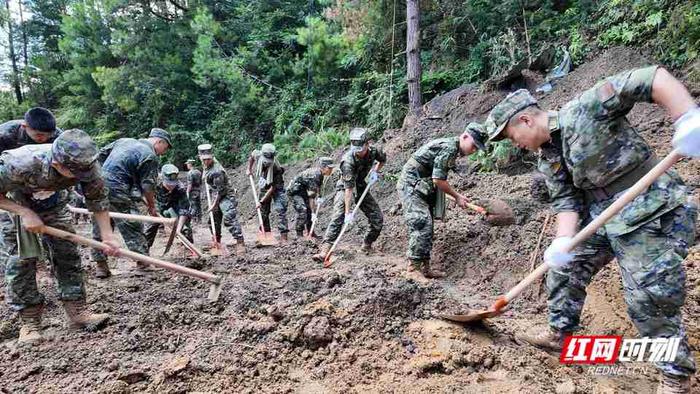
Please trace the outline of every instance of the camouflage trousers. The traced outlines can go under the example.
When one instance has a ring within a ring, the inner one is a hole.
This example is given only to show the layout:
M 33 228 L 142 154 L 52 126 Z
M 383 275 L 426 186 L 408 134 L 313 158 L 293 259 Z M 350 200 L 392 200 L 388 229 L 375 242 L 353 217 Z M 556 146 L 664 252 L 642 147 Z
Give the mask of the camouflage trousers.
M 0 212 L 0 265 L 6 264 L 7 260 L 10 256 L 10 252 L 4 238 L 11 237 L 16 237 L 10 234 L 14 234 L 15 230 L 14 224 L 9 213 L 4 212 Z
M 291 202 L 293 207 L 296 212 L 296 216 L 295 229 L 297 234 L 301 234 L 306 230 L 310 230 L 312 223 L 312 211 L 310 206 L 308 197 L 306 198 L 299 194 L 295 194 L 290 196 Z
M 244 240 L 243 231 L 238 219 L 237 208 L 238 204 L 236 198 L 232 196 L 225 196 L 220 200 L 218 208 L 212 212 L 216 234 L 215 238 L 219 243 L 221 240 L 221 232 L 222 220 L 224 225 L 229 231 L 235 240 Z M 211 224 L 209 227 L 211 232 Z
M 3 226 L 4 240 L 10 254 L 5 271 L 5 278 L 8 304 L 11 309 L 17 311 L 33 306 L 43 304 L 44 298 L 38 289 L 36 278 L 38 258 L 20 259 L 18 255 L 18 247 L 16 233 L 13 225 L 13 232 L 7 232 Z M 59 299 L 69 301 L 84 299 L 85 291 L 80 256 L 76 245 L 71 242 L 43 235 L 42 239 L 49 256 L 49 260 L 53 267 L 53 273 L 56 279 Z M 72 217 L 65 204 L 60 204 L 50 209 L 36 212 L 45 224 L 74 234 L 75 231 L 71 222 Z
M 159 229 L 166 227 L 160 223 L 148 223 L 145 227 L 145 235 L 147 242 L 149 250 L 153 245 L 155 241 Z M 194 242 L 193 238 L 193 234 L 191 224 L 191 218 L 187 216 L 183 218 L 184 224 L 180 225 L 182 229 L 181 232 L 192 244 Z M 174 210 L 171 209 L 160 212 L 163 217 L 172 218 L 176 218 L 177 214 Z M 171 225 L 167 230 L 167 235 L 169 236 L 172 229 Z
M 565 267 L 551 270 L 547 273 L 546 283 L 548 294 L 549 324 L 552 328 L 562 331 L 577 330 L 586 295 L 586 287 L 597 273 L 615 257 L 620 268 L 628 314 L 642 337 L 681 337 L 681 342 L 675 362 L 659 363 L 655 366 L 668 374 L 687 376 L 692 375 L 696 368 L 681 320 L 681 308 L 685 301 L 685 282 L 686 276 L 683 266 L 683 261 L 694 242 L 697 208 L 689 204 L 677 208 L 643 225 L 632 232 L 614 237 L 608 236 L 603 228 L 575 250 L 573 261 Z
M 270 217 L 271 210 L 273 205 L 278 217 L 277 226 L 278 230 L 281 234 L 288 233 L 288 224 L 287 217 L 288 199 L 286 191 L 283 189 L 277 189 L 273 192 L 271 200 L 261 205 L 261 212 L 263 220 L 264 232 L 271 232 Z M 261 200 L 267 191 L 260 190 L 258 198 Z
M 112 227 L 118 229 L 128 249 L 139 254 L 148 254 L 148 244 L 143 229 L 143 224 L 140 222 L 117 219 L 111 219 Z M 135 212 L 134 202 L 128 201 L 110 200 L 110 210 L 114 212 L 127 213 L 138 213 L 138 211 Z M 100 250 L 96 249 L 92 249 L 91 255 L 94 262 L 107 262 L 107 256 Z M 93 220 L 93 239 L 100 241 L 101 237 L 97 224 Z
M 369 223 L 369 230 L 365 236 L 364 242 L 371 245 L 380 235 L 383 225 L 383 217 L 381 209 L 376 201 L 369 191 L 359 208 L 367 218 Z M 344 190 L 340 190 L 335 193 L 332 218 L 326 230 L 323 243 L 333 243 L 339 235 L 344 223 L 345 209 Z M 356 203 L 364 190 L 355 190 L 356 193 L 354 197 Z
M 413 188 L 403 186 L 398 190 L 402 205 L 404 220 L 406 224 L 409 236 L 407 253 L 406 254 L 408 259 L 414 261 L 428 261 L 430 260 L 433 243 L 433 233 L 434 223 L 432 215 L 432 209 L 429 203 L 420 196 L 414 192 Z
M 192 213 L 192 220 L 198 221 L 201 220 L 202 211 L 201 210 L 201 195 L 199 190 L 192 190 L 189 195 L 189 201 Z

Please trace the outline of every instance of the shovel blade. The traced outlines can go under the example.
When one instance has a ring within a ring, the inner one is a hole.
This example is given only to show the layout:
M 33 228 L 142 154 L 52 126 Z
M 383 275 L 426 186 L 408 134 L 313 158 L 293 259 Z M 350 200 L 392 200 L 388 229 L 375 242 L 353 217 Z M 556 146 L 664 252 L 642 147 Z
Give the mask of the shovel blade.
M 274 238 L 274 235 L 270 232 L 258 232 L 256 242 L 259 246 L 274 246 L 278 245 L 278 241 Z
M 498 311 L 494 309 L 490 309 L 488 310 L 470 310 L 463 314 L 444 314 L 439 317 L 443 319 L 456 322 L 465 323 L 477 322 L 500 315 L 503 311 Z
M 490 224 L 497 226 L 505 226 L 515 224 L 515 216 L 512 208 L 509 204 L 502 200 L 496 199 L 482 200 L 480 202 L 485 208 L 487 212 L 486 221 Z
M 324 260 L 323 268 L 330 268 L 332 265 L 336 260 L 336 258 L 331 254 L 329 254 Z
M 208 298 L 209 301 L 218 301 L 219 298 L 221 293 L 222 287 L 221 283 L 212 283 L 210 287 L 207 299 Z

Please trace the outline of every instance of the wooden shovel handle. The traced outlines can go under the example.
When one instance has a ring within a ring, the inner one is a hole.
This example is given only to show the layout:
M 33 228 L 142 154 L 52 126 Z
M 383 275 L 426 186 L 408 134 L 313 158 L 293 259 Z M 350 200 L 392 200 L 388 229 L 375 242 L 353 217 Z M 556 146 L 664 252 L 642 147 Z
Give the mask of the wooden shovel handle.
M 574 236 L 568 248 L 563 252 L 569 252 L 591 236 L 614 216 L 618 213 L 630 202 L 645 191 L 663 174 L 682 158 L 682 155 L 675 149 L 656 165 L 599 215 Z M 499 298 L 492 308 L 499 310 L 509 303 L 523 292 L 525 288 L 544 275 L 549 269 L 547 262 L 544 262 L 528 275 L 519 283 L 504 295 Z
M 142 215 L 130 214 L 115 212 L 109 212 L 109 215 L 111 218 L 128 220 L 133 221 L 147 222 L 154 223 L 159 223 L 169 225 L 173 225 L 176 219 L 172 218 L 159 217 Z M 86 209 L 73 207 L 74 206 L 68 206 L 69 210 L 74 213 L 81 214 L 90 215 L 93 213 Z
M 258 206 L 259 202 L 257 192 L 252 174 L 250 176 L 249 174 L 249 179 L 251 186 L 252 194 L 253 192 L 254 201 L 256 205 L 256 209 L 259 222 L 260 226 L 260 232 L 264 232 L 264 223 L 262 215 L 261 210 Z
M 119 254 L 139 262 L 145 263 L 199 279 L 201 279 L 218 285 L 221 281 L 220 277 L 209 273 L 185 267 L 165 261 L 148 256 L 143 255 L 124 249 L 119 249 Z M 64 239 L 74 243 L 83 245 L 98 249 L 105 249 L 109 247 L 101 242 L 59 229 L 48 226 L 42 227 L 42 233 L 58 238 Z
M 487 214 L 487 210 L 484 208 L 480 206 L 471 203 L 467 203 L 467 207 L 481 214 Z M 451 196 L 446 194 L 445 197 L 451 201 L 456 203 L 456 199 L 455 198 Z

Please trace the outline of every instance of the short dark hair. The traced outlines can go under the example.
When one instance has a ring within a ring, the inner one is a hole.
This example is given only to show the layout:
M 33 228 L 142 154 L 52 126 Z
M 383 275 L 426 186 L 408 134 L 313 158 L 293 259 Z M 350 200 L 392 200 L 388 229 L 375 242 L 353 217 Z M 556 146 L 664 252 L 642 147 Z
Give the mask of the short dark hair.
M 40 107 L 35 107 L 30 109 L 25 113 L 24 118 L 25 121 L 29 127 L 38 131 L 47 133 L 51 133 L 55 132 L 56 128 L 56 121 L 54 115 L 48 109 Z

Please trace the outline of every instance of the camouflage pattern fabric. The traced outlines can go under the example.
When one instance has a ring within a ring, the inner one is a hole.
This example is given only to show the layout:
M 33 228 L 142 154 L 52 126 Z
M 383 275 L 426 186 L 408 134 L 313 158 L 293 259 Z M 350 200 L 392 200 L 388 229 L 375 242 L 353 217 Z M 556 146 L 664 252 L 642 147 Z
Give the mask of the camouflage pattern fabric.
M 267 232 L 271 231 L 270 218 L 271 210 L 273 206 L 278 218 L 277 225 L 278 230 L 281 234 L 288 233 L 288 222 L 287 217 L 288 197 L 282 183 L 282 188 L 275 187 L 275 189 L 272 194 L 272 198 L 265 203 L 261 203 L 261 214 L 262 214 L 264 230 Z M 260 201 L 270 188 L 268 187 L 259 191 L 258 199 Z
M 182 227 L 182 233 L 190 242 L 194 242 L 191 225 L 191 210 L 184 187 L 180 184 L 170 191 L 160 184 L 156 188 L 155 192 L 157 211 L 163 216 L 169 218 L 177 218 L 179 215 L 185 217 L 185 221 Z M 147 223 L 145 226 L 145 235 L 147 240 L 147 244 L 149 248 L 153 245 L 159 229 L 165 226 L 159 223 Z M 167 229 L 168 235 L 172 228 Z
M 143 223 L 118 219 L 111 219 L 112 228 L 118 229 L 128 249 L 136 253 L 148 255 L 148 244 L 145 236 Z M 125 202 L 118 200 L 112 200 L 111 203 L 110 211 L 130 214 L 141 213 L 134 210 L 134 205 L 131 201 Z M 94 262 L 103 262 L 107 261 L 107 256 L 101 250 L 91 249 L 91 255 Z M 93 220 L 93 238 L 101 242 L 101 237 L 98 226 Z
M 243 241 L 244 239 L 242 228 L 238 220 L 237 208 L 238 204 L 236 198 L 232 196 L 227 196 L 220 200 L 218 208 L 213 211 L 214 225 L 217 236 L 216 235 L 217 242 L 221 242 L 221 229 L 222 223 L 229 231 L 234 239 Z M 209 226 L 210 230 L 211 232 L 211 226 Z
M 386 156 L 384 152 L 377 147 L 371 146 L 366 157 L 359 158 L 353 153 L 351 149 L 347 150 L 343 155 L 339 166 L 341 175 L 336 185 L 336 190 L 342 190 L 350 188 L 360 189 L 364 190 L 366 186 L 366 179 L 373 166 L 375 161 L 382 163 L 386 162 Z
M 433 140 L 424 145 L 416 151 L 403 167 L 402 172 L 397 183 L 397 190 L 402 203 L 404 219 L 408 229 L 409 239 L 407 253 L 407 258 L 413 261 L 429 261 L 433 242 L 433 217 L 432 208 L 435 202 L 435 190 L 433 179 L 447 180 L 448 172 L 454 168 L 456 159 L 459 154 L 459 137 L 449 137 Z
M 304 198 L 301 194 L 295 194 L 289 196 L 293 207 L 296 213 L 295 230 L 297 234 L 302 234 L 306 230 L 310 230 L 312 223 L 312 211 L 310 206 L 308 197 Z
M 102 164 L 103 175 L 110 192 L 110 200 L 125 202 L 129 201 L 132 188 L 138 188 L 143 194 L 155 190 L 158 171 L 158 159 L 154 149 L 150 142 L 144 139 L 138 140 L 130 138 L 122 138 L 102 148 L 99 159 Z
M 195 191 L 198 193 L 200 192 L 202 180 L 202 173 L 198 169 L 194 168 L 188 172 L 187 177 L 188 185 L 191 189 L 190 188 L 191 192 Z
M 289 196 L 298 195 L 311 197 L 315 197 L 320 191 L 323 181 L 323 175 L 321 172 L 320 168 L 310 168 L 301 172 L 294 177 L 287 188 Z
M 190 185 L 189 201 L 191 209 L 191 215 L 194 220 L 200 220 L 202 212 L 201 209 L 201 193 L 202 173 L 198 169 L 194 168 L 189 171 L 187 177 L 189 187 Z
M 376 201 L 369 191 L 359 208 L 367 218 L 369 225 L 369 230 L 363 239 L 365 243 L 370 244 L 374 242 L 380 235 L 383 225 L 383 217 L 381 209 Z M 332 216 L 325 233 L 323 243 L 334 243 L 341 231 L 344 221 L 345 211 L 344 190 L 336 191 L 334 199 Z M 364 188 L 356 191 L 355 198 L 355 204 L 359 199 L 360 195 L 364 192 Z
M 585 288 L 597 272 L 615 256 L 620 266 L 629 315 L 642 336 L 657 337 L 677 336 L 683 338 L 683 345 L 674 363 L 656 365 L 665 373 L 686 376 L 694 374 L 695 363 L 688 349 L 680 311 L 685 299 L 685 275 L 682 262 L 694 240 L 694 222 L 697 208 L 689 203 L 688 191 L 674 171 L 667 171 L 645 192 L 630 203 L 590 239 L 574 251 L 575 259 L 566 268 L 550 271 L 547 277 L 550 323 L 553 328 L 568 331 L 577 328 L 585 295 Z M 602 81 L 556 112 L 549 112 L 549 126 L 553 141 L 542 146 L 538 169 L 544 175 L 555 212 L 578 212 L 586 222 L 597 216 L 623 192 L 606 193 L 652 158 L 652 150 L 625 117 L 637 102 L 650 102 L 653 79 L 657 68 L 653 66 L 620 73 Z M 507 99 L 499 106 L 517 105 Z

